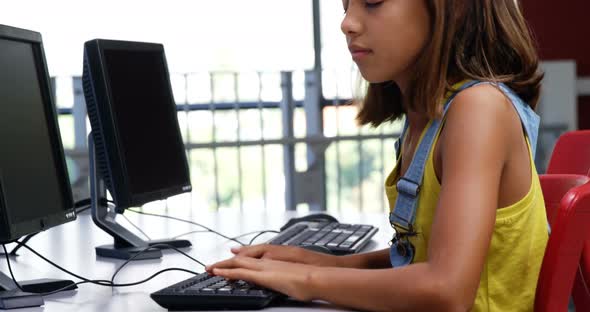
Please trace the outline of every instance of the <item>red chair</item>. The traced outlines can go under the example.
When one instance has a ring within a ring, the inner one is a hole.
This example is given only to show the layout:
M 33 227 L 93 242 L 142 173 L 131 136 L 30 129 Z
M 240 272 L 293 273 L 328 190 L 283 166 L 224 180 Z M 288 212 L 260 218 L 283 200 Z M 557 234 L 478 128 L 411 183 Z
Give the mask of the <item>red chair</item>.
M 579 131 L 571 131 L 564 134 L 559 137 L 553 150 L 546 174 L 569 174 L 590 175 L 590 130 L 581 130 Z
M 590 177 L 589 176 L 573 174 L 545 174 L 540 176 L 540 182 L 543 193 L 547 216 L 550 225 L 552 225 L 562 199 L 565 194 L 571 189 L 584 184 L 590 181 Z
M 547 170 L 547 174 L 574 174 L 590 176 L 590 130 L 583 130 L 568 132 L 559 137 L 554 148 Z M 586 241 L 582 254 L 579 271 L 574 286 L 573 297 L 577 307 L 587 307 L 585 311 L 590 311 L 590 286 L 590 241 Z M 552 217 L 552 213 L 548 210 L 548 217 L 550 221 Z
M 585 241 L 590 237 L 590 182 L 588 177 L 576 175 L 542 175 L 540 178 L 551 226 L 551 232 L 543 260 L 536 291 L 535 306 L 535 311 L 544 312 L 567 311 L 569 300 L 576 279 L 576 284 L 583 281 L 578 275 L 580 264 L 580 258 Z M 583 300 L 574 298 L 578 311 L 587 311 L 590 305 L 582 305 Z M 590 300 L 587 292 L 585 300 Z

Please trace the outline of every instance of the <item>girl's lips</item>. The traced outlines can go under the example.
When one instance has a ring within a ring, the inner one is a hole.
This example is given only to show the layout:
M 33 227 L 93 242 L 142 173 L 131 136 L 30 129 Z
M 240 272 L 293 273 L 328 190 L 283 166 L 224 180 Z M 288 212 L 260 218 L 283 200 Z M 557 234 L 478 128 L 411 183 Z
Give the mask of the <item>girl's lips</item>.
M 351 54 L 353 59 L 356 61 L 360 60 L 368 55 L 372 53 L 372 50 L 359 45 L 354 44 L 350 44 L 352 45 L 349 45 L 349 50 Z
M 367 49 L 363 49 L 365 50 L 355 50 L 351 51 L 352 58 L 356 61 L 360 60 L 368 55 L 372 53 L 372 51 Z

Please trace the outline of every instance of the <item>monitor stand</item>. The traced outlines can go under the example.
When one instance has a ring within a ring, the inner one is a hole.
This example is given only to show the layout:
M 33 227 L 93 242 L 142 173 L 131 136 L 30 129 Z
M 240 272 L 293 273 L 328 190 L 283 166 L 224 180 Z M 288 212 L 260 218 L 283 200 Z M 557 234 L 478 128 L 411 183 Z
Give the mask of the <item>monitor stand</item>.
M 10 309 L 30 307 L 35 307 L 44 305 L 44 301 L 40 293 L 44 293 L 53 291 L 64 288 L 71 285 L 63 291 L 76 289 L 77 287 L 73 281 L 69 280 L 47 279 L 41 279 L 19 282 L 19 283 L 25 292 L 19 290 L 12 279 L 0 271 L 0 309 Z
M 191 243 L 187 240 L 144 240 L 128 230 L 116 222 L 116 216 L 119 211 L 123 212 L 126 207 L 116 207 L 110 206 L 106 200 L 106 189 L 103 177 L 97 167 L 96 151 L 92 132 L 88 137 L 89 155 L 91 210 L 92 218 L 95 224 L 114 238 L 114 244 L 99 246 L 95 248 L 97 256 L 127 260 L 133 258 L 133 260 L 155 259 L 163 257 L 160 249 L 165 249 L 170 248 L 165 246 L 157 246 L 158 249 L 148 250 L 142 253 L 147 247 L 159 244 L 164 244 L 178 248 L 190 247 Z M 140 256 L 135 256 L 141 252 Z

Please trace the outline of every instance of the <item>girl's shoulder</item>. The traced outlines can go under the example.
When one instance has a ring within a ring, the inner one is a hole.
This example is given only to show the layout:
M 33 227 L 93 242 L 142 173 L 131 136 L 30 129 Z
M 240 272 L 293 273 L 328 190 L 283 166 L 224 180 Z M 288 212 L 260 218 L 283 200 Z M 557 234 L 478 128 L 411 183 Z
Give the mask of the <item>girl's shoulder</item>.
M 501 90 L 499 86 L 487 83 L 483 83 L 466 89 L 457 94 L 447 112 L 445 116 L 445 126 L 441 134 L 441 146 L 450 145 L 455 146 L 464 142 L 470 142 L 481 141 L 491 144 L 497 144 L 496 148 L 501 149 L 506 147 L 502 142 L 508 142 L 510 137 L 514 135 L 515 131 L 522 131 L 519 117 L 509 97 Z
M 499 85 L 488 83 L 482 83 L 463 90 L 456 95 L 445 117 L 447 123 L 452 123 L 456 120 L 460 120 L 464 123 L 469 123 L 477 127 L 477 123 L 485 121 L 495 121 L 496 124 L 502 124 L 502 122 L 518 121 L 518 116 L 510 99 L 505 92 Z

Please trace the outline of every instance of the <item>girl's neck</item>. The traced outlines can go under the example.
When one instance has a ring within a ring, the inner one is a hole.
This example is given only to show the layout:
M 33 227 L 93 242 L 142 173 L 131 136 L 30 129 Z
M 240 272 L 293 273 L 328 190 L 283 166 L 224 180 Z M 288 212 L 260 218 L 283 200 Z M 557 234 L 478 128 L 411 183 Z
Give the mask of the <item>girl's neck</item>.
M 409 128 L 412 129 L 412 132 L 416 131 L 420 131 L 425 127 L 429 120 L 428 116 L 423 113 L 416 112 L 408 109 L 406 105 L 406 117 L 409 123 Z M 401 92 L 403 98 L 402 103 L 407 103 L 408 99 L 408 90 L 410 83 L 410 79 L 411 75 L 407 72 L 400 75 L 394 80 Z
M 411 110 L 407 112 L 406 117 L 408 121 L 409 125 L 409 128 L 412 129 L 412 132 L 416 131 L 421 132 L 426 125 L 429 121 L 429 118 L 424 114 L 415 112 Z

